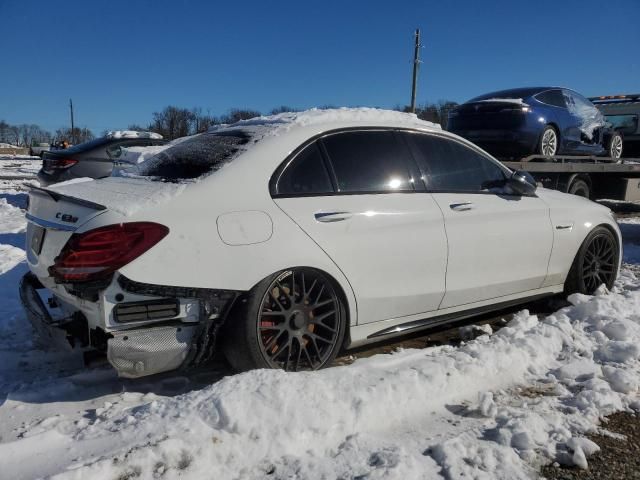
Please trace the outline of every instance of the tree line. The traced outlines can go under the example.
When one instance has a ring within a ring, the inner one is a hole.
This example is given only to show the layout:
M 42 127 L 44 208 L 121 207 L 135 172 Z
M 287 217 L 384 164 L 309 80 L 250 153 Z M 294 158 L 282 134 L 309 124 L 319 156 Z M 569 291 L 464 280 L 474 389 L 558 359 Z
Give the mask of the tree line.
M 212 115 L 209 111 L 205 112 L 199 106 L 190 109 L 170 105 L 159 111 L 153 113 L 151 121 L 146 125 L 132 124 L 128 125 L 127 130 L 149 131 L 158 133 L 169 140 L 207 131 L 212 126 L 222 124 L 228 124 L 262 115 L 261 111 L 245 108 L 233 108 L 223 115 Z M 94 134 L 89 128 L 61 128 L 52 133 L 35 124 L 12 125 L 0 119 L 0 142 L 25 147 L 32 146 L 37 144 L 64 141 L 74 144 L 85 142 L 94 138 Z M 448 113 L 457 103 L 450 101 L 442 100 L 435 103 L 427 102 L 416 107 L 416 115 L 421 119 L 441 124 L 446 129 Z M 271 110 L 266 114 L 275 114 L 300 110 L 284 105 Z M 395 110 L 406 112 L 410 111 L 409 106 L 395 106 Z M 328 105 L 319 108 L 335 108 Z M 103 135 L 108 132 L 104 130 Z
M 0 120 L 0 143 L 5 143 L 21 147 L 27 147 L 34 146 L 40 143 L 49 143 L 66 140 L 72 143 L 81 143 L 93 139 L 94 135 L 90 129 L 86 128 L 61 128 L 52 133 L 36 124 L 26 124 L 12 125 L 3 120 Z
M 190 109 L 173 106 L 167 106 L 163 110 L 153 113 L 151 122 L 146 127 L 136 124 L 128 125 L 129 130 L 147 130 L 161 134 L 165 138 L 171 140 L 193 134 L 204 132 L 214 125 L 234 123 L 238 121 L 253 118 L 263 114 L 259 111 L 252 109 L 233 108 L 223 115 L 215 116 L 208 113 L 203 113 L 201 108 L 194 108 Z M 446 127 L 449 111 L 459 104 L 455 102 L 442 100 L 435 103 L 426 102 L 416 108 L 416 115 L 421 119 L 441 124 L 444 129 Z M 294 112 L 300 110 L 284 105 L 267 112 L 271 115 L 286 112 Z M 408 112 L 410 108 L 406 106 L 396 106 L 394 110 Z M 328 105 L 319 108 L 336 108 Z

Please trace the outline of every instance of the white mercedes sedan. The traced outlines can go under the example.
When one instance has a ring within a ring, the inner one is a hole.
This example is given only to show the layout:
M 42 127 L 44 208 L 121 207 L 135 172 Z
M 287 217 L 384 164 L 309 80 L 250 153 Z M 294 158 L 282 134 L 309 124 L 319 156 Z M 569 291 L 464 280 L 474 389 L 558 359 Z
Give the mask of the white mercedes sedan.
M 28 212 L 27 253 L 30 270 L 21 283 L 21 296 L 28 316 L 44 343 L 103 351 L 121 376 L 137 377 L 203 364 L 220 348 L 235 369 L 278 368 L 295 371 L 319 369 L 330 364 L 338 351 L 556 294 L 578 292 L 590 294 L 603 285 L 611 289 L 621 262 L 621 235 L 609 209 L 579 197 L 539 188 L 527 173 L 511 171 L 476 146 L 410 114 L 371 109 L 340 109 L 281 114 L 227 125 L 177 141 L 126 176 L 99 180 L 79 179 L 45 188 L 32 187 Z

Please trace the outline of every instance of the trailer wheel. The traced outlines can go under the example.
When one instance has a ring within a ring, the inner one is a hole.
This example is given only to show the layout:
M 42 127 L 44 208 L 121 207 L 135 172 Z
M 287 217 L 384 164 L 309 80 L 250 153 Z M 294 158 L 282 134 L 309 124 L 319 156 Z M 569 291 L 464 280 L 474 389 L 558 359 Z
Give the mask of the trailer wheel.
M 590 198 L 590 188 L 588 183 L 583 179 L 579 178 L 575 178 L 571 183 L 568 190 L 568 193 L 586 198 Z

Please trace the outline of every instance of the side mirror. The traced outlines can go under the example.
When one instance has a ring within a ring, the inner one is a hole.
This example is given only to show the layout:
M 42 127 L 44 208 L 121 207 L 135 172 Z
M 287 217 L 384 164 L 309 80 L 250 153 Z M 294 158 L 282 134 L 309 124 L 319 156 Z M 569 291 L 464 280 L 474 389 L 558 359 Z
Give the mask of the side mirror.
M 534 178 L 527 172 L 517 170 L 519 171 L 514 171 L 510 178 L 507 181 L 507 186 L 515 193 L 519 195 L 525 196 L 529 196 L 534 194 L 537 188 L 537 184 Z

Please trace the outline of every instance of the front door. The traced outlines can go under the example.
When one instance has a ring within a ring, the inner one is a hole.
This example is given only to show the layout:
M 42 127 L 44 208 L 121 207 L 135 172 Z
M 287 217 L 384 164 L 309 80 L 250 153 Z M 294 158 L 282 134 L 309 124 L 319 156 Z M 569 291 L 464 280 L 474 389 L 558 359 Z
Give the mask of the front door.
M 444 215 L 448 246 L 448 261 L 446 279 L 446 293 L 439 308 L 448 308 L 523 292 L 540 288 L 545 279 L 552 246 L 553 234 L 547 205 L 539 198 L 513 195 L 506 191 L 504 185 L 509 172 L 497 162 L 463 143 L 441 136 L 415 133 L 405 135 L 422 170 L 425 183 Z
M 278 178 L 273 201 L 319 245 L 343 272 L 353 289 L 357 300 L 359 324 L 395 318 L 436 310 L 444 297 L 447 246 L 441 210 L 431 195 L 414 189 L 416 169 L 410 164 L 409 152 L 393 131 L 377 130 L 339 132 L 325 137 L 302 150 Z

